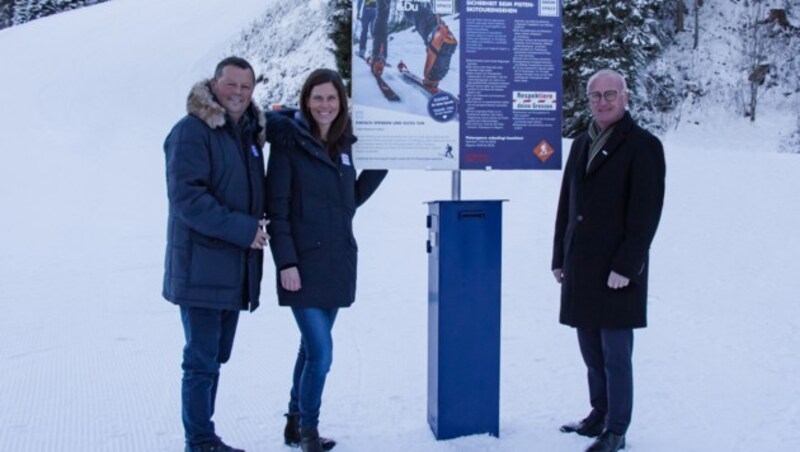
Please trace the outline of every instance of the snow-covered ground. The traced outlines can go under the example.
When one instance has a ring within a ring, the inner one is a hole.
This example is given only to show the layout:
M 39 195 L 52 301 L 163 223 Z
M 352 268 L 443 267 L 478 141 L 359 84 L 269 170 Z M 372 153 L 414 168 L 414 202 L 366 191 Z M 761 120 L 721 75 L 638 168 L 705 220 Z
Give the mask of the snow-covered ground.
M 185 95 L 193 82 L 208 75 L 241 29 L 264 10 L 264 0 L 217 1 L 167 0 L 151 2 L 118 0 L 0 31 L 2 163 L 0 167 L 0 304 L 0 449 L 12 451 L 174 451 L 183 448 L 179 398 L 182 333 L 177 308 L 160 298 L 166 211 L 162 139 L 184 110 Z M 792 118 L 766 110 L 755 125 L 721 109 L 708 110 L 701 125 L 684 125 L 664 137 L 668 167 L 665 212 L 652 251 L 650 327 L 636 333 L 634 420 L 628 435 L 629 451 L 800 451 L 800 302 L 798 155 L 775 153 L 778 130 L 787 130 Z M 358 301 L 336 320 L 334 364 L 325 393 L 321 430 L 339 441 L 338 452 L 537 451 L 579 451 L 589 443 L 585 438 L 558 433 L 557 426 L 589 412 L 584 372 L 573 331 L 557 324 L 558 290 L 549 270 L 552 229 L 560 172 L 468 172 L 463 175 L 463 199 L 510 199 L 504 207 L 502 364 L 500 438 L 476 436 L 437 443 L 426 424 L 427 276 L 425 201 L 450 198 L 450 175 L 444 172 L 392 171 L 376 195 L 359 212 L 355 225 L 361 248 Z M 276 306 L 272 277 L 265 277 L 262 306 L 255 314 L 243 314 L 232 360 L 223 369 L 216 420 L 219 433 L 230 443 L 252 451 L 282 451 L 283 418 L 298 335 L 289 311 Z

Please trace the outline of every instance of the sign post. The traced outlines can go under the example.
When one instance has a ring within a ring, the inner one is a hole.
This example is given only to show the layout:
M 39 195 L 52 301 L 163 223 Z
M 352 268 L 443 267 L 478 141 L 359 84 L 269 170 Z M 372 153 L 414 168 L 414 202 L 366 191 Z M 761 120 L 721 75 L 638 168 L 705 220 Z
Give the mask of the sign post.
M 557 170 L 561 168 L 562 49 L 561 0 L 363 0 L 354 3 L 353 90 L 352 118 L 358 142 L 353 146 L 356 168 L 448 170 L 452 172 L 452 201 L 429 202 L 429 293 L 428 422 L 438 440 L 479 433 L 499 434 L 500 285 L 501 277 L 501 201 L 461 201 L 461 170 Z

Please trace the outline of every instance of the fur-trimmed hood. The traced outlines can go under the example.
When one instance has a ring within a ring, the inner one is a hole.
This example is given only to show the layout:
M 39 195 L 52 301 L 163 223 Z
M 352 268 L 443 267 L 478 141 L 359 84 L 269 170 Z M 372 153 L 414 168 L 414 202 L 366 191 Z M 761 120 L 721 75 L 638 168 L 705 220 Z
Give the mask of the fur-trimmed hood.
M 210 89 L 210 84 L 211 78 L 197 82 L 191 89 L 187 99 L 187 112 L 199 118 L 211 128 L 214 129 L 224 126 L 226 122 L 226 111 L 224 107 L 218 103 Z M 255 102 L 251 102 L 246 113 L 257 120 L 258 128 L 257 140 L 259 147 L 263 147 L 266 141 L 266 120 L 263 110 L 257 106 Z

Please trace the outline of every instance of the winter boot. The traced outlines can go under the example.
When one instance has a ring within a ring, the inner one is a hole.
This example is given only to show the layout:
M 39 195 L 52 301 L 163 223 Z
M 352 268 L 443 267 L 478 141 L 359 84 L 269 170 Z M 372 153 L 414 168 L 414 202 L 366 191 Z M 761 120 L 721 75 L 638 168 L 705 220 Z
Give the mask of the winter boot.
M 300 444 L 299 421 L 299 413 L 286 413 L 284 416 L 288 419 L 284 431 L 284 438 L 285 444 L 292 447 L 296 447 Z
M 616 452 L 625 449 L 625 435 L 618 435 L 610 431 L 606 430 L 586 449 L 586 452 Z
M 438 88 L 438 82 L 445 77 L 449 70 L 451 58 L 455 52 L 457 45 L 457 40 L 445 23 L 439 19 L 437 25 L 428 37 L 427 42 L 427 48 L 423 83 L 429 90 L 434 91 Z
M 301 441 L 299 421 L 299 413 L 293 412 L 295 413 L 286 413 L 287 422 L 284 431 L 284 440 L 286 445 L 292 447 L 298 447 L 301 445 Z M 319 437 L 323 450 L 327 451 L 331 450 L 336 444 L 334 440 L 327 438 Z
M 244 450 L 232 447 L 222 442 L 221 438 L 216 441 L 217 442 L 206 443 L 194 446 L 187 445 L 185 449 L 186 452 L 245 452 Z
M 301 444 L 302 452 L 324 452 L 317 428 L 315 427 L 301 427 L 300 430 Z

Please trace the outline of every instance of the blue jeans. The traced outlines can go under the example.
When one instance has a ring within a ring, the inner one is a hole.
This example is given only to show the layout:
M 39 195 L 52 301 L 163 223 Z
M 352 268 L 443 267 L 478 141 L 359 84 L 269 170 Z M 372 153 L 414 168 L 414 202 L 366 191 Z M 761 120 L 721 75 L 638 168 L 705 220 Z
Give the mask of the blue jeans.
M 301 340 L 293 374 L 293 384 L 290 394 L 289 413 L 300 413 L 300 426 L 305 427 L 318 427 L 322 394 L 324 388 L 325 380 L 332 363 L 333 343 L 331 332 L 339 308 L 326 309 L 318 308 L 291 308 L 301 334 Z
M 631 421 L 633 401 L 633 376 L 632 367 L 633 329 L 596 329 L 578 328 L 577 332 L 581 353 L 586 364 L 591 406 L 594 410 L 605 414 L 605 429 L 619 435 L 624 435 Z
M 239 315 L 238 311 L 208 309 L 181 306 L 180 309 L 186 343 L 183 350 L 182 407 L 182 418 L 184 426 L 186 444 L 192 446 L 220 441 L 215 433 L 214 424 L 211 420 L 214 413 L 220 366 L 229 360 L 231 353 Z
M 361 18 L 361 31 L 359 39 L 359 50 L 363 52 L 366 50 L 366 46 L 368 37 L 368 32 L 372 34 L 374 26 L 374 21 L 377 14 L 377 11 L 375 7 L 364 7 Z

